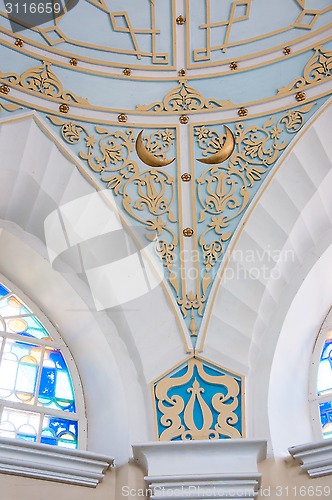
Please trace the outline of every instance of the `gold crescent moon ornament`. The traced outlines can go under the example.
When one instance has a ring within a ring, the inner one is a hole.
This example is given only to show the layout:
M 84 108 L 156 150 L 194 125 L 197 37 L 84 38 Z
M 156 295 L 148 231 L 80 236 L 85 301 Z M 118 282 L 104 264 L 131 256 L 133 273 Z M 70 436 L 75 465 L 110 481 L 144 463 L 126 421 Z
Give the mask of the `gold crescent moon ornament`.
M 147 149 L 144 145 L 142 136 L 143 132 L 142 129 L 137 138 L 135 146 L 137 154 L 141 161 L 147 165 L 153 167 L 164 167 L 172 163 L 176 159 L 174 158 L 170 160 L 160 158 L 156 156 Z
M 226 126 L 224 126 L 226 133 L 226 137 L 223 146 L 215 153 L 207 158 L 201 158 L 197 160 L 201 162 L 207 164 L 219 164 L 223 162 L 228 159 L 231 155 L 234 149 L 235 145 L 235 141 L 234 136 L 231 130 Z

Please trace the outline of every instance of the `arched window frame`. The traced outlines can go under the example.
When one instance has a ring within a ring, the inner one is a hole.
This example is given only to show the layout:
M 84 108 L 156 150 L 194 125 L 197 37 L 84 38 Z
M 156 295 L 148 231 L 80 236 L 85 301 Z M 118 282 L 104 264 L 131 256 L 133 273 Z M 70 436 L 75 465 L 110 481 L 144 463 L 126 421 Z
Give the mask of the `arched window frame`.
M 27 339 L 37 345 L 46 345 L 60 350 L 64 358 L 71 377 L 74 392 L 75 404 L 75 413 L 69 413 L 59 410 L 58 412 L 50 410 L 46 407 L 41 406 L 37 408 L 29 404 L 23 403 L 12 403 L 0 398 L 0 413 L 5 406 L 32 412 L 49 415 L 54 413 L 60 417 L 72 420 L 77 420 L 78 424 L 78 449 L 83 450 L 87 449 L 87 423 L 84 398 L 82 385 L 77 367 L 73 357 L 68 347 L 55 326 L 51 322 L 47 317 L 33 301 L 13 283 L 0 273 L 0 282 L 21 300 L 32 312 L 42 324 L 49 333 L 52 341 L 28 337 L 22 337 L 22 341 L 27 341 Z M 4 338 L 14 338 L 9 334 L 3 334 Z
M 322 430 L 319 405 L 322 403 L 332 401 L 332 391 L 323 395 L 318 395 L 317 389 L 318 371 L 321 357 L 328 331 L 332 329 L 332 308 L 331 308 L 322 324 L 313 346 L 311 366 L 309 377 L 309 399 L 310 409 L 314 439 L 319 440 L 323 439 L 323 434 Z

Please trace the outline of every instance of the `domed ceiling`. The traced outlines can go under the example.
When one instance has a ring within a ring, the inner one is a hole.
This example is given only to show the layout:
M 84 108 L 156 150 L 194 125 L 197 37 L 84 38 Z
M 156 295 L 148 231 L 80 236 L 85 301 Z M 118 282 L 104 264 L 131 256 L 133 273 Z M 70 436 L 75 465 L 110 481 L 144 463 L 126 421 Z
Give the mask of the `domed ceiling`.
M 331 94 L 332 48 L 332 6 L 329 0 L 167 0 L 82 0 L 73 4 L 42 24 L 27 23 L 15 10 L 15 4 L 0 0 L 0 107 L 2 120 L 34 110 L 61 144 L 69 150 L 95 185 L 112 193 L 119 213 L 128 226 L 143 228 L 142 246 L 152 242 L 164 269 L 166 294 L 181 322 L 186 353 L 202 352 L 208 322 L 201 322 L 213 306 L 215 291 L 228 259 L 228 247 L 241 225 L 241 219 L 262 184 L 297 133 Z

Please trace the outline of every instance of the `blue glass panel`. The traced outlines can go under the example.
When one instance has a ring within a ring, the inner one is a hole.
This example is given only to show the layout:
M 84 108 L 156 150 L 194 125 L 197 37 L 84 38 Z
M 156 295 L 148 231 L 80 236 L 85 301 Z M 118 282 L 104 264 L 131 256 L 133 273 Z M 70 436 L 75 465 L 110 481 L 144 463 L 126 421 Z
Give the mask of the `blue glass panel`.
M 42 370 L 40 384 L 39 393 L 38 398 L 42 399 L 46 398 L 48 400 L 52 400 L 55 394 L 56 380 L 56 369 L 49 367 L 43 367 Z
M 42 430 L 41 438 L 40 442 L 44 444 L 53 445 L 57 445 L 57 439 L 54 433 L 55 432 L 48 428 L 46 428 Z
M 25 434 L 17 433 L 17 439 L 18 439 L 31 442 L 36 442 L 36 436 L 33 436 Z
M 35 316 L 25 318 L 25 320 L 28 324 L 28 327 L 25 334 L 27 334 L 36 338 L 42 339 L 43 338 L 49 338 L 50 336 L 46 329 L 43 326 L 37 319 Z
M 3 296 L 7 295 L 7 294 L 11 292 L 4 286 L 4 285 L 0 283 L 0 297 Z
M 57 439 L 53 437 L 46 436 L 42 436 L 40 442 L 43 444 L 53 445 L 56 446 L 57 444 Z
M 320 414 L 322 427 L 329 423 L 332 422 L 332 402 L 324 402 L 319 405 L 320 409 Z
M 54 363 L 56 367 L 56 368 L 60 369 L 67 370 L 67 366 L 65 361 L 60 351 L 56 350 L 54 350 L 50 352 L 49 357 Z
M 55 435 L 59 438 L 59 435 L 65 432 L 69 432 L 72 433 L 77 439 L 78 431 L 78 422 L 76 421 L 58 418 L 56 417 L 50 417 L 49 422 L 49 428 L 54 431 Z
M 325 359 L 331 357 L 332 345 L 332 339 L 327 341 L 326 341 L 324 345 L 322 354 L 321 359 Z

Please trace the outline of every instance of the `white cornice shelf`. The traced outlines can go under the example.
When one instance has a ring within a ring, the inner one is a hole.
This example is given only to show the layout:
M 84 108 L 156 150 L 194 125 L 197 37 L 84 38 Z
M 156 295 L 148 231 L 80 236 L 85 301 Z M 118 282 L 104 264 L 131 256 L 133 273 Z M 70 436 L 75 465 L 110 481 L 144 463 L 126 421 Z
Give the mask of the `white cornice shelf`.
M 290 447 L 288 450 L 294 459 L 298 459 L 302 463 L 301 468 L 308 473 L 309 477 L 315 477 L 332 475 L 332 439 L 326 439 L 321 441 Z
M 113 462 L 113 458 L 94 453 L 34 443 L 23 441 L 4 438 L 0 438 L 0 473 L 13 474 L 23 476 L 91 487 L 96 487 L 98 483 L 102 480 L 106 471 Z
M 266 440 L 233 439 L 228 440 L 204 441 L 178 441 L 137 444 L 133 445 L 134 458 L 139 465 L 149 473 L 145 478 L 152 492 L 151 499 L 163 498 L 163 500 L 184 498 L 204 500 L 213 498 L 217 500 L 230 498 L 234 499 L 253 499 L 257 494 L 261 481 L 261 475 L 258 471 L 258 463 L 266 457 Z

